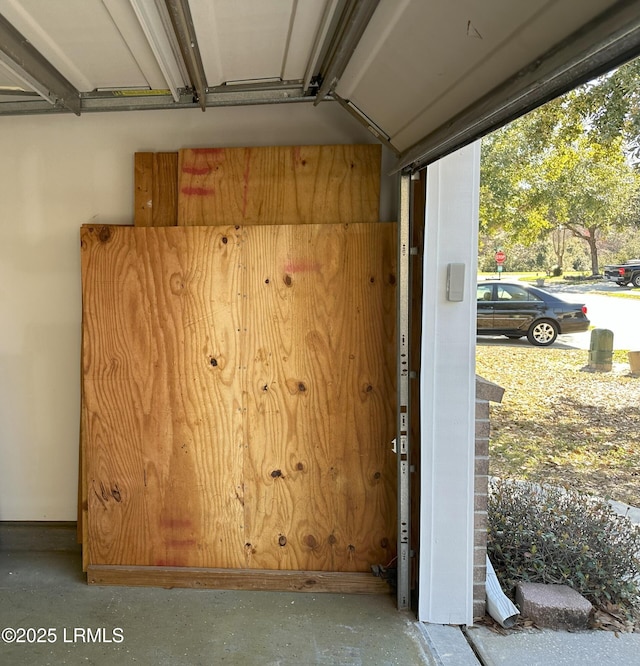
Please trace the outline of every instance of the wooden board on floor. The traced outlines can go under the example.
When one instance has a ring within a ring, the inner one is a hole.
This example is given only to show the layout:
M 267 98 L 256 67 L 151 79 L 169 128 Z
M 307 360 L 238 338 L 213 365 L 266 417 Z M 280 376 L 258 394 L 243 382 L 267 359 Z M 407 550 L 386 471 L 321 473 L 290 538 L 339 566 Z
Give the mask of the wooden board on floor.
M 243 148 L 205 148 L 180 150 L 179 162 L 178 225 L 311 224 L 349 222 L 379 222 L 381 145 L 329 145 L 325 146 L 278 146 Z
M 87 581 L 89 585 L 118 585 L 175 588 L 300 592 L 351 594 L 389 594 L 392 590 L 386 581 L 369 573 L 345 573 L 305 571 L 236 570 L 171 567 L 151 567 L 99 566 L 91 565 L 88 570 Z
M 85 546 L 88 566 L 100 565 L 368 572 L 372 564 L 387 564 L 395 553 L 396 507 L 395 456 L 390 449 L 395 427 L 395 224 L 161 228 L 106 227 L 87 225 L 82 229 L 84 442 L 87 503 Z
M 148 153 L 134 153 L 134 225 L 146 227 L 173 226 L 177 225 L 178 183 L 178 152 L 164 152 Z

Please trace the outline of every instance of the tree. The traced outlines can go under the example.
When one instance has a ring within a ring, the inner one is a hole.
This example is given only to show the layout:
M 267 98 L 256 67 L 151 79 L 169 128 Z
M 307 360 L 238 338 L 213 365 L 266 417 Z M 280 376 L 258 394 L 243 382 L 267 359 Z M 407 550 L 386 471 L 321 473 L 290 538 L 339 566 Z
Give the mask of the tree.
M 574 113 L 583 120 L 582 129 L 599 143 L 608 143 L 622 137 L 625 151 L 636 165 L 640 160 L 640 77 L 640 59 L 636 58 L 615 70 L 596 79 L 570 93 L 571 105 Z
M 639 96 L 635 92 L 609 114 L 596 106 L 612 91 L 621 89 L 612 75 L 551 102 L 484 139 L 482 155 L 480 223 L 482 232 L 490 232 L 501 229 L 520 242 L 530 244 L 553 232 L 560 239 L 565 230 L 588 245 L 593 275 L 598 273 L 598 246 L 601 236 L 610 230 L 637 223 L 639 178 L 625 149 L 632 137 L 634 124 L 629 118 Z M 556 243 L 556 250 L 560 268 L 562 259 L 562 243 Z
M 582 136 L 570 143 L 556 146 L 544 154 L 527 195 L 528 203 L 538 216 L 545 218 L 548 225 L 566 229 L 573 235 L 587 244 L 590 252 L 592 274 L 599 274 L 598 255 L 598 245 L 601 235 L 613 228 L 628 225 L 637 219 L 635 211 L 638 189 L 638 176 L 626 159 L 621 147 L 622 139 L 604 145 L 592 142 L 587 136 Z

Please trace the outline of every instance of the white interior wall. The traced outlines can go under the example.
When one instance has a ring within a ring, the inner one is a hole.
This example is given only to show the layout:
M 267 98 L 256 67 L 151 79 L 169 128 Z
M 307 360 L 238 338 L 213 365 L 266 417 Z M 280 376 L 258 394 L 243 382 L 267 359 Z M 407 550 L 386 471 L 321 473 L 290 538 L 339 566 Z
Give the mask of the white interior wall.
M 140 151 L 174 151 L 184 147 L 205 146 L 286 145 L 375 142 L 370 134 L 336 104 L 298 104 L 192 110 L 129 112 L 102 114 L 14 117 L 0 118 L 0 391 L 0 520 L 72 520 L 76 519 L 80 384 L 81 288 L 79 238 L 79 225 L 89 222 L 132 224 L 134 183 L 133 154 Z M 383 177 L 382 220 L 395 220 L 395 182 Z M 394 158 L 383 150 L 383 175 L 387 173 Z
M 474 484 L 476 287 L 480 143 L 478 142 L 429 166 L 427 170 L 421 385 L 421 454 L 419 594 L 419 620 L 442 624 L 472 624 Z M 447 300 L 447 267 L 449 263 L 465 264 L 463 301 L 455 302 Z

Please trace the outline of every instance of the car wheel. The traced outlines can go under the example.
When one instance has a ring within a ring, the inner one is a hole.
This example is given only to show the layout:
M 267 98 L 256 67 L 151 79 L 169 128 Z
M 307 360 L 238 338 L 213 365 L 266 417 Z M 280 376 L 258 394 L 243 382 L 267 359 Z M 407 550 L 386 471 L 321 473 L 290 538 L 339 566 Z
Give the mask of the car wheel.
M 558 335 L 558 327 L 552 320 L 540 320 L 535 322 L 529 329 L 527 333 L 527 338 L 531 344 L 538 346 L 547 346 L 552 344 L 556 339 Z
M 634 275 L 632 279 L 632 285 L 635 287 L 640 288 L 640 273 L 638 273 Z

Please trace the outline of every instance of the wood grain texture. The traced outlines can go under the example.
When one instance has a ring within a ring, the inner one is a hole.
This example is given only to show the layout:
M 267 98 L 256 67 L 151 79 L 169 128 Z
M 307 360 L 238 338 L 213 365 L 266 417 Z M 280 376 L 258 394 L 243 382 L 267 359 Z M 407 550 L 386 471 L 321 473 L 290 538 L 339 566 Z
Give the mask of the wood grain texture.
M 149 227 L 153 226 L 153 157 L 154 153 L 148 152 L 134 154 L 134 226 Z
M 239 429 L 240 389 L 237 380 L 238 243 L 233 229 L 213 228 L 203 229 L 104 227 L 88 226 L 82 228 L 82 252 L 84 323 L 83 375 L 86 418 L 89 563 L 182 566 L 239 567 L 243 562 L 243 509 L 237 493 L 241 486 L 242 458 Z
M 190 149 L 180 150 L 179 164 L 178 225 L 261 224 L 306 224 L 352 222 L 379 222 L 381 145 L 331 145 L 327 146 L 308 146 Z
M 83 334 L 81 334 L 80 382 L 80 412 L 79 435 L 79 458 L 78 495 L 77 518 L 77 537 L 78 543 L 82 545 L 82 570 L 86 571 L 88 563 L 88 526 L 87 480 L 86 451 L 86 420 L 87 416 L 84 396 L 83 379 L 84 374 L 82 367 Z M 85 327 L 82 322 L 81 330 Z
M 134 225 L 144 227 L 173 226 L 177 225 L 178 187 L 178 152 L 159 152 L 157 153 L 134 153 L 134 178 L 135 184 L 134 207 Z
M 390 448 L 395 429 L 395 224 L 379 224 L 268 226 L 246 227 L 244 247 L 247 282 L 246 343 L 242 345 L 247 369 L 247 403 L 243 428 L 246 443 L 245 482 L 246 566 L 268 569 L 301 569 L 331 571 L 369 571 L 371 564 L 386 564 L 395 555 L 396 501 L 396 460 Z
M 371 564 L 387 564 L 395 554 L 396 512 L 396 460 L 390 448 L 395 429 L 395 224 L 376 224 L 161 228 L 84 226 L 82 230 L 83 316 L 83 443 L 87 514 L 84 544 L 86 566 L 111 565 L 309 571 L 369 572 Z
M 76 525 L 77 541 L 81 545 L 84 540 L 84 533 L 85 519 L 84 510 L 86 494 L 86 477 L 84 463 L 84 428 L 83 424 L 84 414 L 84 400 L 81 396 L 80 412 L 79 435 L 78 477 L 77 523 Z
M 356 594 L 390 594 L 390 587 L 386 582 L 370 573 L 346 573 L 294 571 L 244 570 L 210 569 L 174 567 L 152 567 L 136 566 L 132 567 L 91 565 L 88 570 L 87 581 L 89 585 L 111 585 L 144 586 L 176 588 L 242 590 Z
M 79 462 L 78 505 L 77 528 L 78 541 L 82 546 L 82 566 L 84 572 L 88 564 L 88 523 L 87 480 L 87 455 L 86 423 L 87 415 L 85 402 L 82 387 L 81 389 L 80 429 Z

